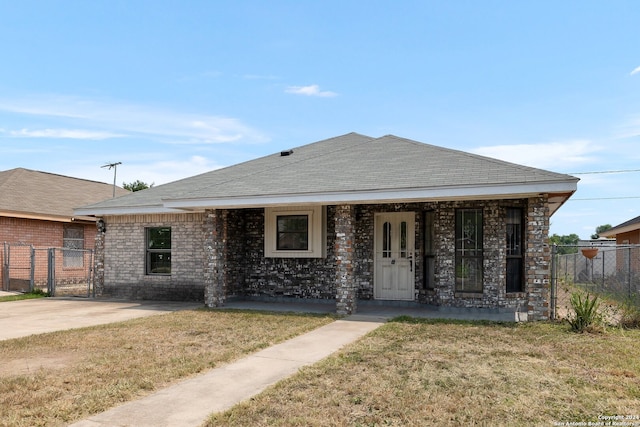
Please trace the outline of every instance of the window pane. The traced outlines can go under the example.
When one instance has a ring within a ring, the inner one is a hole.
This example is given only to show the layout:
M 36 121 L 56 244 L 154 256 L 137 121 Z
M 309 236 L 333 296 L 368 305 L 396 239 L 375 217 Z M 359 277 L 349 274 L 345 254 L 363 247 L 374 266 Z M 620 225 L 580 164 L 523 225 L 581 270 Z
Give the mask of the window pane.
M 171 227 L 161 227 L 159 228 L 151 228 L 147 229 L 147 249 L 171 249 Z
M 425 232 L 424 236 L 425 240 L 424 245 L 425 243 L 425 255 L 434 255 L 434 212 L 426 212 L 424 217 L 425 225 Z
M 506 218 L 506 243 L 507 257 L 506 280 L 506 288 L 507 292 L 522 292 L 524 289 L 524 278 L 523 253 L 524 249 L 523 232 L 523 213 L 521 208 L 508 208 Z
M 148 272 L 151 274 L 171 274 L 171 253 L 155 253 L 151 252 L 153 253 L 149 253 L 149 267 Z
M 308 224 L 309 220 L 308 215 L 286 215 L 284 216 L 277 216 L 277 241 L 276 246 L 278 250 L 308 250 Z
M 406 258 L 407 256 L 407 222 L 403 221 L 402 223 L 401 221 L 400 234 L 400 257 L 402 258 Z
M 435 285 L 435 248 L 434 241 L 435 237 L 434 218 L 434 211 L 427 211 L 424 215 L 424 287 L 427 289 L 433 289 Z
M 84 239 L 84 227 L 80 227 L 68 226 L 64 228 L 64 239 Z
M 522 258 L 507 258 L 507 275 L 506 292 L 523 292 L 523 279 L 522 275 L 523 273 Z
M 391 225 L 388 221 L 383 224 L 383 249 L 382 247 L 383 254 L 383 258 L 387 258 L 391 257 Z
M 84 226 L 65 226 L 63 232 L 63 247 L 66 249 L 76 249 L 80 250 L 84 249 Z M 63 253 L 63 267 L 83 267 L 84 255 L 83 251 L 65 250 Z

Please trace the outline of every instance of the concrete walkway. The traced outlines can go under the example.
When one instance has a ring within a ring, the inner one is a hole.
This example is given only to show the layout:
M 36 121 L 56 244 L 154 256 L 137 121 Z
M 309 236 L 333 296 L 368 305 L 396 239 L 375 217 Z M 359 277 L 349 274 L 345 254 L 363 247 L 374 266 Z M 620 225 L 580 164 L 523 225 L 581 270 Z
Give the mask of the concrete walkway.
M 179 383 L 140 400 L 129 402 L 105 412 L 71 425 L 73 427 L 114 427 L 118 426 L 155 427 L 167 426 L 176 427 L 196 427 L 204 423 L 210 414 L 228 409 L 240 402 L 260 393 L 271 385 L 297 372 L 300 368 L 317 362 L 383 324 L 388 318 L 375 316 L 353 315 L 343 320 L 339 320 L 310 332 L 246 357 L 235 362 Z

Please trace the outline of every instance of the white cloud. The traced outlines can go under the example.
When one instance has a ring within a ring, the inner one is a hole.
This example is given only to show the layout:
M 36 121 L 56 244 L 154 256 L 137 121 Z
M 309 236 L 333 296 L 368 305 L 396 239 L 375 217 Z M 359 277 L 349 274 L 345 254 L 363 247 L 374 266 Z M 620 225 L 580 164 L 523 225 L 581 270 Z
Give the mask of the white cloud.
M 0 99 L 0 111 L 40 117 L 48 120 L 53 123 L 48 130 L 53 135 L 53 129 L 60 128 L 62 132 L 68 126 L 101 129 L 84 131 L 94 139 L 99 135 L 117 135 L 124 134 L 150 138 L 169 143 L 208 144 L 219 143 L 240 142 L 251 143 L 268 141 L 264 135 L 248 126 L 238 119 L 205 114 L 191 113 L 142 105 L 130 104 L 118 101 L 93 100 L 67 96 L 47 96 L 17 99 Z M 79 137 L 81 131 L 74 134 Z
M 640 73 L 640 66 L 636 68 L 629 74 L 632 75 Z
M 595 162 L 598 159 L 593 155 L 602 149 L 589 140 L 571 140 L 567 141 L 533 144 L 525 144 L 503 145 L 481 147 L 470 150 L 473 153 L 523 165 L 539 168 L 548 169 L 558 169 L 567 170 L 582 165 Z
M 108 132 L 92 131 L 73 129 L 51 129 L 31 130 L 24 128 L 20 130 L 7 131 L 3 129 L 0 132 L 12 137 L 45 138 L 70 139 L 95 140 L 100 140 L 121 137 L 125 135 Z
M 289 86 L 284 92 L 294 94 L 300 95 L 322 97 L 332 97 L 337 96 L 337 93 L 329 91 L 321 91 L 319 85 L 311 85 L 307 86 Z

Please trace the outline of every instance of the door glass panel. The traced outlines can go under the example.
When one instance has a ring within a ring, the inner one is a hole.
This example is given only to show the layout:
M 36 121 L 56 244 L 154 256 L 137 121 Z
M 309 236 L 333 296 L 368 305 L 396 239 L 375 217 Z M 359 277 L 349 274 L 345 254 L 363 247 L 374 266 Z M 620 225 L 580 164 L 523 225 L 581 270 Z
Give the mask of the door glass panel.
M 383 241 L 382 254 L 383 258 L 391 258 L 391 225 L 388 221 L 383 224 Z
M 406 220 L 401 222 L 400 231 L 400 257 L 402 258 L 406 258 L 407 256 L 407 224 Z

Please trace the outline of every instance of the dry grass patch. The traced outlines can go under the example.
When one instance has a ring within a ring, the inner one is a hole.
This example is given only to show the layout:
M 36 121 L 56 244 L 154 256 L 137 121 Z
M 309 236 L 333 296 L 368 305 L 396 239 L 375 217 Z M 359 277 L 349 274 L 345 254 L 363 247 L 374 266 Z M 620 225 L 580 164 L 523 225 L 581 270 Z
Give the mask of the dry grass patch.
M 276 385 L 257 397 L 226 412 L 212 416 L 207 426 L 410 426 L 437 425 L 551 425 L 555 422 L 598 421 L 598 415 L 640 415 L 640 331 L 615 330 L 605 334 L 572 334 L 566 325 L 545 323 L 523 324 L 501 324 L 436 321 L 388 323 L 335 355 Z
M 110 408 L 116 405 L 150 393 L 175 381 L 214 367 L 333 321 L 330 316 L 320 316 L 249 312 L 194 310 L 173 313 L 88 328 L 37 335 L 0 342 L 1 363 L 14 366 L 15 370 L 3 369 L 0 374 L 0 426 L 49 426 L 64 425 Z

